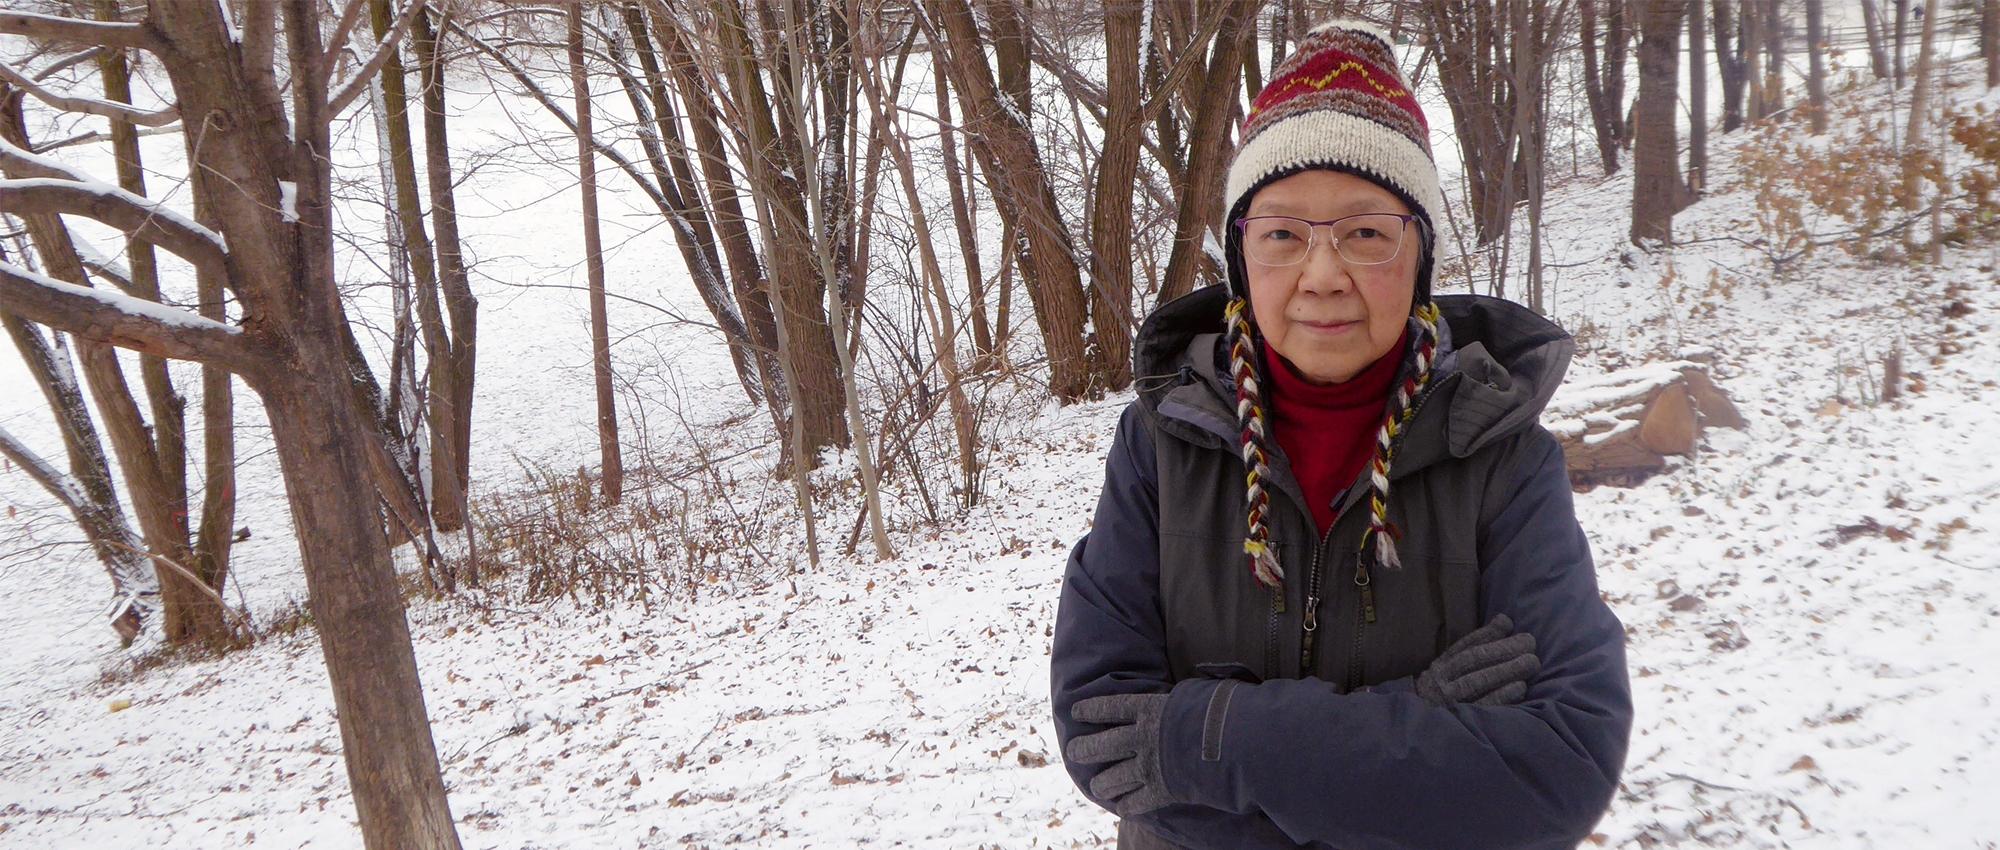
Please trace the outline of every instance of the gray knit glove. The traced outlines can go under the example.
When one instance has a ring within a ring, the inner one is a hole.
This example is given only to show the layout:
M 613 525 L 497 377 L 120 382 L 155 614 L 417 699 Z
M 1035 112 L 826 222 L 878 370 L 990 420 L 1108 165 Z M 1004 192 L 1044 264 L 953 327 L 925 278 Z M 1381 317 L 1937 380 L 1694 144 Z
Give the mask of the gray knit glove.
M 1516 705 L 1525 698 L 1528 682 L 1541 670 L 1534 637 L 1528 633 L 1512 634 L 1514 624 L 1505 614 L 1498 614 L 1486 625 L 1466 635 L 1446 650 L 1416 679 L 1415 690 L 1419 696 L 1436 705 L 1463 703 L 1482 705 Z
M 1120 817 L 1130 817 L 1177 802 L 1168 794 L 1160 763 L 1160 722 L 1170 696 L 1165 693 L 1107 695 L 1081 700 L 1072 707 L 1071 715 L 1076 722 L 1109 725 L 1110 729 L 1072 739 L 1066 751 L 1068 761 L 1078 764 L 1110 764 L 1089 782 L 1091 795 L 1108 806 Z

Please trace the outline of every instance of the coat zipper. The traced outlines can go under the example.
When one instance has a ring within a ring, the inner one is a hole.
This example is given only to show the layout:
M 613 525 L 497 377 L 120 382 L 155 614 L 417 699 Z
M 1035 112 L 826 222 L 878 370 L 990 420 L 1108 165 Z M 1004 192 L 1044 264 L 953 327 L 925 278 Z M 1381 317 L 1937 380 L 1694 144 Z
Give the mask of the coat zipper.
M 1360 661 L 1364 626 L 1376 622 L 1377 615 L 1371 576 L 1368 571 L 1366 553 L 1356 553 L 1354 585 L 1358 588 L 1357 601 L 1359 609 L 1345 677 L 1347 689 L 1350 693 L 1360 685 Z M 1301 676 L 1308 675 L 1311 669 L 1304 664 L 1311 660 L 1311 639 L 1316 627 L 1317 590 L 1321 582 L 1321 564 L 1320 551 L 1316 549 L 1310 586 L 1314 595 L 1309 597 L 1306 615 L 1308 626 L 1303 644 Z M 1426 386 L 1413 401 L 1409 421 L 1415 421 L 1416 416 L 1442 382 L 1432 382 Z M 1403 441 L 1405 432 L 1394 437 L 1391 446 L 1392 452 Z M 1322 549 L 1332 536 L 1332 526 L 1321 544 Z M 1337 515 L 1332 525 L 1337 526 L 1339 519 Z

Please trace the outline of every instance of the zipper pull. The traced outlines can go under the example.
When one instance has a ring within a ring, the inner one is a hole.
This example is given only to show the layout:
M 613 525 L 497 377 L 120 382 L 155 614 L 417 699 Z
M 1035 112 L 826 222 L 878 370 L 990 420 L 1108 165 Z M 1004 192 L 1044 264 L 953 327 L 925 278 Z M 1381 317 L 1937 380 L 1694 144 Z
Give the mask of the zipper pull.
M 1309 596 L 1304 611 L 1304 621 L 1301 646 L 1301 676 L 1308 676 L 1313 674 L 1313 653 L 1317 623 L 1317 611 L 1321 600 L 1316 596 Z
M 1354 582 L 1359 589 L 1360 593 L 1364 622 L 1371 624 L 1376 622 L 1376 610 L 1372 582 L 1365 564 L 1358 562 Z

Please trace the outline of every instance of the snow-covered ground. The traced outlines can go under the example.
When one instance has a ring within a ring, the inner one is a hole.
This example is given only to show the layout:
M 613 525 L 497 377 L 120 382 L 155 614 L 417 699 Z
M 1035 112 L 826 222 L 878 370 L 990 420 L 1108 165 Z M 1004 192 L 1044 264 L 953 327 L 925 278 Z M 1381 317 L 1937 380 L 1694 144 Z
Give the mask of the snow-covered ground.
M 1680 214 L 1672 257 L 1635 254 L 1623 241 L 1630 178 L 1574 182 L 1550 199 L 1551 313 L 1580 337 L 1575 379 L 1706 348 L 1749 426 L 1709 432 L 1699 455 L 1640 485 L 1577 494 L 1607 600 L 1627 626 L 1638 717 L 1622 788 L 1598 831 L 1604 846 L 1994 847 L 2000 811 L 1978 802 L 2000 787 L 2000 663 L 1993 651 L 2000 595 L 2000 467 L 1987 452 L 2000 428 L 2000 247 L 1988 241 L 1949 251 L 1939 266 L 1864 266 L 1829 247 L 1776 275 L 1760 250 L 1721 238 L 1754 227 L 1753 203 L 1734 176 L 1737 135 L 1716 139 L 1715 195 Z M 1110 843 L 1113 820 L 1074 791 L 1056 759 L 1045 699 L 1048 640 L 1066 549 L 1086 527 L 1109 435 L 1125 397 L 1066 408 L 1032 407 L 996 428 L 986 504 L 941 530 L 898 524 L 895 561 L 827 556 L 820 571 L 703 586 L 698 595 L 611 606 L 412 601 L 410 618 L 454 813 L 468 848 L 675 847 L 1068 847 Z M 136 670 L 99 619 L 102 571 L 74 546 L 0 567 L 0 847 L 360 847 L 318 642 L 307 629 L 220 659 Z M 522 98 L 465 99 L 460 145 L 512 156 L 469 184 L 468 229 L 493 275 L 484 280 L 477 436 L 481 487 L 497 490 L 520 478 L 514 456 L 568 470 L 594 457 L 582 301 L 574 283 L 578 241 L 570 184 L 511 142 L 508 111 L 535 108 Z M 237 554 L 244 595 L 261 623 L 302 593 L 267 438 L 245 433 L 244 515 L 258 535 Z M 718 346 L 697 331 L 672 327 L 649 335 L 692 397 L 741 406 L 728 383 Z M 635 202 L 630 246 L 612 257 L 613 289 L 689 302 L 683 282 L 654 268 L 672 249 Z M 50 438 L 16 366 L 2 364 L 0 422 L 28 439 Z M 1913 386 L 1899 402 L 1867 404 L 1882 354 L 1901 345 Z M 32 519 L 48 508 L 20 474 L 0 473 L 0 497 Z M 781 527 L 755 557 L 798 551 L 799 531 Z M 784 485 L 752 476 L 740 479 L 746 504 Z M 822 540 L 844 537 L 851 512 L 822 524 Z M 658 317 L 620 310 L 634 331 Z M 45 522 L 37 539 L 67 539 Z

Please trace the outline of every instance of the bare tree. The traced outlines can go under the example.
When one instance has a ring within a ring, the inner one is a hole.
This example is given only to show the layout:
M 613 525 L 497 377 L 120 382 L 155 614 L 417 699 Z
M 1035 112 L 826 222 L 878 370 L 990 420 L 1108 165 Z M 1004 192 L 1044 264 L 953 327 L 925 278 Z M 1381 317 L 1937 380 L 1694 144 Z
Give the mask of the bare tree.
M 1181 184 L 1184 188 L 1176 222 L 1174 246 L 1161 285 L 1160 299 L 1164 302 L 1192 290 L 1198 264 L 1206 261 L 1205 245 L 1220 241 L 1210 229 L 1226 211 L 1219 209 L 1223 190 L 1218 178 L 1224 175 L 1232 142 L 1229 128 L 1232 108 L 1240 108 L 1238 80 L 1244 53 L 1251 52 L 1248 38 L 1254 38 L 1255 17 L 1259 3 L 1248 0 L 1228 0 L 1212 13 L 1221 16 L 1209 50 L 1209 63 L 1191 104 L 1194 114 L 1186 172 Z M 1211 279 L 1220 270 L 1209 268 Z
M 70 470 L 67 475 L 57 470 L 4 429 L 0 429 L 0 454 L 22 468 L 72 515 L 111 580 L 114 601 L 108 618 L 124 644 L 130 645 L 147 618 L 160 608 L 159 585 L 154 566 L 147 560 L 145 544 L 127 522 L 116 496 L 108 462 L 59 335 L 52 346 L 36 326 L 0 309 L 0 323 L 11 336 L 29 372 L 44 395 L 61 432 Z
M 2000 0 L 1982 0 L 1980 5 L 1981 15 L 1980 44 L 1985 66 L 1985 82 L 1989 89 L 2000 87 Z
M 1862 15 L 1867 46 L 1869 53 L 1873 74 L 1876 79 L 1888 79 L 1892 77 L 1884 33 L 1885 26 L 1876 0 L 1861 0 Z
M 1690 201 L 1706 191 L 1708 88 L 1705 33 L 1706 13 L 1702 0 L 1688 0 L 1688 23 L 1690 62 L 1689 110 L 1690 114 L 1690 145 L 1688 175 Z
M 1937 0 L 1924 0 L 1919 13 L 1922 17 L 1921 34 L 1914 71 L 1914 82 L 1909 109 L 1903 163 L 1902 205 L 1906 210 L 1915 211 L 1921 205 L 1920 190 L 1926 159 L 1920 152 L 1924 151 L 1928 114 L 1933 85 L 1932 74 L 1938 5 Z M 1914 240 L 1914 226 L 1905 233 Z
M 1808 91 L 1811 108 L 1810 118 L 1812 131 L 1815 135 L 1824 133 L 1827 125 L 1826 85 L 1823 38 L 1825 30 L 1822 0 L 1805 0 L 1807 19 L 1807 41 L 1809 57 Z
M 1625 60 L 1630 48 L 1631 29 L 1627 20 L 1627 0 L 1579 0 L 1578 5 L 1586 98 L 1591 114 L 1605 175 L 1615 174 L 1619 166 L 1619 152 L 1628 142 L 1627 129 L 1624 125 Z M 1605 13 L 1601 46 L 1598 28 L 1600 1 Z
M 1636 108 L 1633 204 L 1630 237 L 1635 244 L 1667 243 L 1672 241 L 1672 219 L 1685 193 L 1677 168 L 1678 150 L 1676 126 L 1678 46 L 1686 4 L 1664 2 L 1644 4 L 1640 16 L 1640 42 L 1639 46 L 1640 88 Z
M 995 363 L 1002 352 L 998 348 L 998 337 L 987 314 L 987 294 L 977 238 L 976 203 L 957 145 L 952 106 L 954 95 L 950 88 L 945 63 L 931 62 L 942 161 L 950 199 L 953 222 L 964 266 L 969 297 L 968 314 L 973 334 L 975 357 L 974 369 L 982 369 Z M 931 49 L 934 56 L 942 53 L 939 44 L 933 39 Z M 1116 10 L 1123 7 L 1107 7 L 1107 18 Z
M 622 493 L 623 471 L 610 352 L 606 286 L 599 227 L 592 108 L 588 74 L 584 62 L 584 36 L 581 3 L 567 5 L 567 48 L 575 108 L 575 131 L 578 155 L 586 272 L 588 280 L 593 377 L 596 390 L 596 418 L 600 447 L 601 493 L 609 502 L 618 502 Z
M 1724 104 L 1723 133 L 1731 132 L 1742 125 L 1745 88 L 1749 75 L 1746 41 L 1743 37 L 1734 13 L 1735 0 L 1713 0 L 1714 22 L 1714 42 Z
M 1088 308 L 1081 272 L 1070 234 L 1025 117 L 996 80 L 967 0 L 925 0 L 924 8 L 937 27 L 945 48 L 939 60 L 947 63 L 948 73 L 966 108 L 965 128 L 1003 216 L 1017 223 L 1015 253 L 1049 357 L 1051 392 L 1061 401 L 1072 403 L 1102 392 L 1103 358 L 1085 345 L 1084 329 Z
M 219 3 L 152 0 L 141 23 L 101 22 L 17 12 L 0 12 L 0 32 L 148 51 L 160 61 L 180 113 L 203 117 L 201 143 L 186 135 L 191 190 L 218 230 L 14 144 L 0 144 L 0 166 L 35 177 L 0 194 L 0 209 L 12 212 L 58 212 L 95 218 L 153 243 L 223 281 L 242 307 L 240 326 L 70 283 L 0 261 L 0 298 L 15 315 L 104 343 L 225 368 L 239 375 L 264 401 L 287 489 L 365 845 L 374 850 L 437 850 L 457 847 L 377 496 L 400 502 L 379 470 L 391 465 L 355 369 L 359 354 L 334 282 L 329 161 L 331 119 L 363 92 L 384 58 L 381 44 L 364 51 L 369 59 L 344 79 L 335 79 L 342 32 L 323 44 L 318 6 L 306 0 L 246 4 L 239 29 Z M 278 37 L 285 38 L 290 98 L 280 91 L 274 61 Z M 357 15 L 361 0 L 353 0 L 342 17 Z
M 400 49 L 391 41 L 379 79 L 384 109 L 387 160 L 392 176 L 392 205 L 401 228 L 401 241 L 414 278 L 414 300 L 427 359 L 427 457 L 431 464 L 430 492 L 424 493 L 433 525 L 446 532 L 464 525 L 465 499 L 457 436 L 461 431 L 457 409 L 462 396 L 455 385 L 453 332 L 446 321 L 441 300 L 441 275 L 438 260 L 439 247 L 433 245 L 421 208 L 412 133 L 408 116 L 407 74 Z M 371 25 L 378 40 L 388 35 L 400 17 L 390 0 L 370 0 Z M 441 145 L 426 145 L 431 161 L 448 154 Z M 456 244 L 449 253 L 459 254 Z
M 967 508 L 978 503 L 978 440 L 974 411 L 966 393 L 956 351 L 956 331 L 951 304 L 915 174 L 907 133 L 901 128 L 892 94 L 885 93 L 880 77 L 882 56 L 878 38 L 865 49 L 866 63 L 873 65 L 862 73 L 863 89 L 876 121 L 885 127 L 883 135 L 900 180 L 919 253 L 925 296 L 918 299 L 945 387 L 957 448 L 960 482 Z

